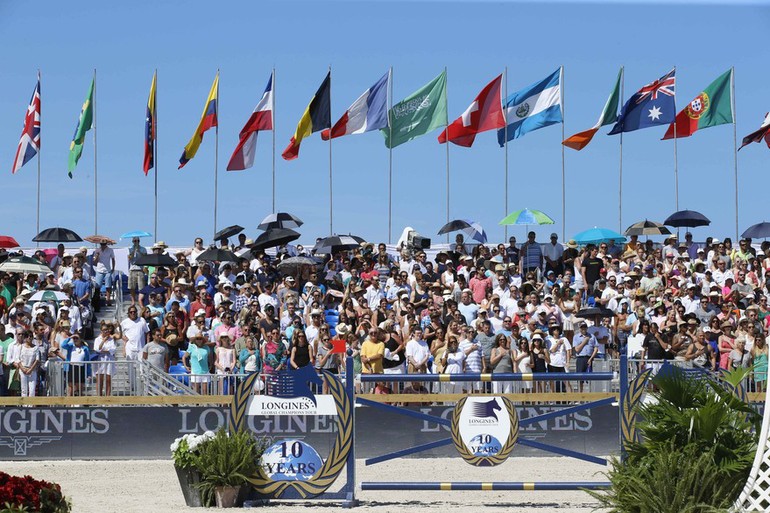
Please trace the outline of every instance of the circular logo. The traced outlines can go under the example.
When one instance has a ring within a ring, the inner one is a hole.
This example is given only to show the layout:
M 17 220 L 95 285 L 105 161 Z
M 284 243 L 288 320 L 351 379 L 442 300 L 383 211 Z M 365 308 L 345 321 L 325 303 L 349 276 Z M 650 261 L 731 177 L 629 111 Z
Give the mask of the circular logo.
M 468 445 L 470 451 L 476 456 L 488 457 L 497 455 L 502 450 L 502 445 L 497 438 L 490 434 L 484 433 L 475 436 L 471 439 Z
M 529 114 L 530 108 L 529 104 L 527 102 L 523 102 L 516 110 L 515 113 L 517 117 L 521 118 L 525 117 Z
M 507 459 L 517 441 L 519 432 L 519 419 L 513 403 L 505 397 L 493 396 L 470 396 L 460 400 L 455 407 L 451 421 L 451 427 L 452 437 L 455 447 L 466 462 L 476 466 L 492 466 L 501 464 Z
M 697 120 L 707 112 L 710 107 L 710 100 L 708 95 L 704 92 L 699 95 L 686 107 L 685 112 L 689 118 Z
M 264 452 L 260 460 L 260 465 L 266 476 L 275 481 L 309 481 L 323 465 L 322 459 L 312 446 L 299 440 L 287 439 L 274 444 Z

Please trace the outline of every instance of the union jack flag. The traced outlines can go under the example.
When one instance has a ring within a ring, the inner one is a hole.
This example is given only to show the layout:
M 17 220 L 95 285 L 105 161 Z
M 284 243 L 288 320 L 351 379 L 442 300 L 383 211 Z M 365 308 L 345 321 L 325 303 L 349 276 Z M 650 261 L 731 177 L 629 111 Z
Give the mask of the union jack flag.
M 26 113 L 24 127 L 17 150 L 13 166 L 12 173 L 14 174 L 24 165 L 30 160 L 37 155 L 40 147 L 40 132 L 41 126 L 40 122 L 41 110 L 40 85 L 40 77 L 38 73 L 38 81 Z
M 675 69 L 666 75 L 657 80 L 652 83 L 645 86 L 637 92 L 638 98 L 637 96 L 636 103 L 638 104 L 648 99 L 648 97 L 654 100 L 658 99 L 658 93 L 659 93 L 669 96 L 675 96 Z

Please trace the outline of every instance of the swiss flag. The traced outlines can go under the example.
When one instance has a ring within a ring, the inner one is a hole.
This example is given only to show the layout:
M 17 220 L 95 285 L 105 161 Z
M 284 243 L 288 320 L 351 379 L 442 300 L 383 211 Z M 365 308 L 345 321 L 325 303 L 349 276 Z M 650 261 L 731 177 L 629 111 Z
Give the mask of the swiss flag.
M 439 143 L 444 144 L 448 141 L 460 146 L 471 147 L 475 139 L 476 133 L 503 128 L 506 125 L 502 108 L 501 95 L 502 73 L 486 86 L 461 116 L 449 125 L 438 137 Z

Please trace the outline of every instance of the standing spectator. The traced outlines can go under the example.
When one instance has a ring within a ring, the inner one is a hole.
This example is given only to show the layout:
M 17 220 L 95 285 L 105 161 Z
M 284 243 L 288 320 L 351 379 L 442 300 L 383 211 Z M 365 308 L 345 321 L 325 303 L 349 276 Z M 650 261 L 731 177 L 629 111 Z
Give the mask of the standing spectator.
M 528 240 L 522 246 L 520 252 L 522 264 L 522 271 L 525 275 L 531 272 L 539 272 L 542 268 L 543 252 L 540 243 L 536 242 L 536 235 L 534 231 L 530 231 L 528 234 Z
M 298 369 L 310 365 L 314 365 L 315 361 L 315 355 L 313 350 L 313 346 L 308 343 L 308 339 L 305 333 L 301 330 L 295 330 L 292 339 L 292 345 L 290 355 L 290 365 L 292 369 Z
M 510 339 L 502 333 L 493 338 L 494 347 L 491 349 L 490 362 L 490 368 L 493 374 L 509 373 L 514 372 L 515 351 L 510 348 Z M 513 383 L 509 381 L 493 381 L 493 393 L 498 394 L 502 393 L 504 394 L 511 393 Z
M 442 364 L 445 368 L 444 373 L 449 374 L 459 374 L 463 373 L 464 367 L 464 363 L 466 355 L 463 351 L 459 350 L 457 337 L 450 335 L 447 342 L 447 348 L 442 357 Z M 452 394 L 461 392 L 461 384 L 450 381 L 446 389 L 446 392 Z
M 140 245 L 140 240 L 137 236 L 132 239 L 132 245 L 128 251 L 129 274 L 128 279 L 128 286 L 131 297 L 132 305 L 136 305 L 138 291 L 145 287 L 145 275 L 142 266 L 137 265 L 136 262 L 140 257 L 147 254 L 147 249 Z
M 415 326 L 412 330 L 411 335 L 412 338 L 406 343 L 406 357 L 408 368 L 408 373 L 426 373 L 429 359 L 431 355 L 427 342 L 423 338 L 423 331 L 419 326 Z
M 555 232 L 550 235 L 550 242 L 542 246 L 542 250 L 545 263 L 545 272 L 553 271 L 557 277 L 563 274 L 564 270 L 563 260 L 564 248 L 558 241 L 558 236 Z
M 95 266 L 97 293 L 99 293 L 103 284 L 106 289 L 106 302 L 108 306 L 111 304 L 112 284 L 112 274 L 115 268 L 115 255 L 113 250 L 106 242 L 102 242 L 97 250 L 95 250 L 92 256 L 94 266 Z
M 562 336 L 561 326 L 555 325 L 550 328 L 547 343 L 547 348 L 550 354 L 550 363 L 547 368 L 549 373 L 565 373 L 569 366 L 572 347 L 568 340 Z M 560 392 L 564 392 L 569 386 L 568 382 L 566 388 L 564 380 L 555 382 L 555 391 Z
M 149 331 L 148 325 L 145 319 L 138 316 L 137 306 L 130 306 L 128 309 L 128 318 L 123 320 L 120 325 L 122 334 L 122 338 L 126 343 L 125 349 L 126 355 L 126 359 L 135 361 L 139 360 L 139 356 L 146 342 L 146 335 Z
M 190 381 L 197 393 L 203 394 L 208 392 L 208 384 L 210 381 L 209 372 L 213 357 L 213 353 L 209 347 L 205 345 L 203 335 L 199 332 L 194 338 L 183 358 L 183 363 L 187 372 L 191 373 Z
M 97 388 L 97 395 L 104 396 L 111 396 L 111 379 L 115 371 L 115 352 L 117 348 L 113 335 L 113 330 L 109 323 L 104 322 L 101 326 L 101 333 L 94 341 L 94 352 L 97 356 L 99 363 L 96 368 Z
M 68 352 L 66 358 L 69 363 L 65 364 L 64 368 L 67 385 L 67 394 L 70 396 L 83 396 L 82 387 L 86 380 L 87 372 L 86 362 L 90 362 L 90 353 L 89 349 L 83 342 L 79 335 L 76 333 L 62 342 L 60 347 Z
M 579 331 L 574 335 L 572 344 L 576 355 L 576 373 L 586 373 L 591 372 L 591 366 L 595 357 L 598 353 L 598 343 L 594 335 L 588 332 L 588 324 L 584 321 L 579 322 Z M 580 392 L 583 392 L 584 381 L 580 380 Z
M 219 378 L 221 381 L 219 392 L 225 394 L 230 394 L 235 390 L 231 379 L 227 377 L 233 375 L 236 365 L 236 357 L 235 350 L 231 344 L 231 339 L 228 334 L 223 332 L 219 336 L 218 341 L 218 345 L 215 349 L 214 354 L 214 363 L 215 371 L 218 376 L 224 376 L 224 378 Z
M 154 367 L 167 373 L 169 369 L 169 350 L 163 338 L 161 329 L 156 329 L 152 331 L 151 337 L 151 341 L 145 345 L 142 352 L 143 358 L 145 360 Z
M 22 333 L 23 344 L 19 354 L 18 368 L 20 372 L 21 392 L 21 397 L 34 397 L 36 394 L 37 380 L 37 373 L 40 362 L 40 355 L 38 349 L 33 343 L 33 333 L 28 330 Z

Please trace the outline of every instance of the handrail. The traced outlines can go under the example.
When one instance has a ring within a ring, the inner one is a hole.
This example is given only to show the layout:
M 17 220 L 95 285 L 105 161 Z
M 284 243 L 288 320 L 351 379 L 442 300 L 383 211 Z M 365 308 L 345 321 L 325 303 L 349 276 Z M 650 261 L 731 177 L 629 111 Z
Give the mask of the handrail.
M 140 365 L 143 389 L 143 395 L 150 396 L 181 395 L 198 395 L 195 391 L 173 375 L 162 371 L 145 360 L 140 360 Z

